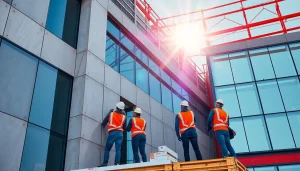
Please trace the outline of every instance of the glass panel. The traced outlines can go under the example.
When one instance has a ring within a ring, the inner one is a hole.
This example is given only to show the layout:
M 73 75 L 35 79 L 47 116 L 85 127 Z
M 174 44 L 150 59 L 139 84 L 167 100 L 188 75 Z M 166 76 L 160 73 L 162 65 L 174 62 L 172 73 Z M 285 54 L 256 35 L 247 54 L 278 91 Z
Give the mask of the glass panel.
M 290 46 L 290 47 L 293 58 L 299 75 L 300 73 L 300 43 L 295 43 L 293 44 L 288 45 Z
M 257 84 L 261 100 L 263 108 L 265 114 L 272 113 L 274 113 L 285 112 L 285 111 L 280 94 L 276 80 L 270 80 L 272 81 L 268 81 L 258 82 Z
M 228 55 L 220 55 L 222 56 L 217 56 L 211 57 L 210 61 L 211 65 L 213 80 L 215 86 L 233 84 L 233 80 L 232 76 L 231 67 L 229 62 Z
M 224 86 L 222 87 L 217 87 L 215 90 L 216 94 L 216 98 L 218 99 L 222 99 L 225 104 L 223 108 L 230 116 L 231 117 L 237 117 L 241 116 L 241 115 L 237 98 L 236 91 L 234 86 Z
M 119 72 L 119 56 L 118 51 L 119 53 L 119 47 L 112 39 L 107 36 L 106 37 L 106 53 L 105 60 L 106 64 L 113 68 L 115 71 Z
M 134 50 L 135 46 L 133 42 L 125 35 L 121 32 L 121 36 L 120 41 L 127 49 L 133 53 L 134 53 Z
M 107 20 L 107 31 L 114 37 L 118 40 L 119 40 L 120 35 L 120 31 L 114 24 L 113 25 L 111 21 Z
M 65 143 L 66 145 L 65 139 L 63 136 L 53 133 L 51 133 L 47 130 L 31 124 L 28 125 L 22 158 L 20 171 L 37 170 L 43 170 L 48 171 L 52 170 L 61 171 L 64 169 L 64 165 Z
M 149 84 L 150 92 L 150 96 L 157 100 L 157 101 L 161 103 L 161 91 L 160 84 L 159 80 L 150 73 L 149 74 Z
M 171 79 L 169 75 L 165 72 L 162 70 L 161 71 L 161 76 L 162 80 L 163 80 L 169 85 L 171 85 Z
M 254 171 L 254 168 L 248 168 L 247 167 L 248 171 Z
M 148 76 L 149 72 L 137 62 L 136 63 L 136 85 L 146 93 L 149 94 L 148 83 Z
M 298 77 L 293 77 L 295 78 L 290 78 L 282 79 L 278 80 L 279 87 L 281 92 L 284 103 L 285 106 L 287 111 L 300 110 L 300 105 L 299 101 L 300 93 L 300 86 L 299 82 Z
M 300 148 L 300 112 L 290 112 L 289 114 L 288 112 L 288 117 L 291 129 L 292 129 L 293 136 L 296 143 L 296 147 L 299 148 Z
M 182 89 L 182 97 L 186 100 L 190 101 L 190 97 L 187 91 L 183 88 Z
M 251 152 L 256 151 L 272 150 L 271 149 L 271 147 L 266 127 L 263 116 L 255 116 L 251 117 L 247 117 L 243 118 L 244 122 L 245 129 L 248 142 L 249 148 Z
M 268 167 L 257 167 L 256 166 L 255 171 L 278 171 L 276 166 L 272 166 Z
M 282 45 L 284 46 L 279 46 L 268 48 L 275 71 L 276 76 L 277 78 L 282 77 L 284 77 L 296 75 L 296 73 L 292 59 L 289 51 L 286 45 Z
M 149 68 L 155 73 L 159 76 L 160 76 L 160 70 L 159 66 L 150 59 L 149 60 Z
M 255 84 L 253 83 L 246 83 L 248 84 L 236 85 L 236 87 L 237 93 L 241 110 L 242 115 L 245 116 L 260 114 L 262 114 L 261 106 L 259 100 L 258 95 Z M 225 101 L 224 103 L 226 103 Z
M 138 59 L 140 59 L 147 67 L 149 62 L 148 59 L 149 59 L 148 56 L 143 53 L 140 49 L 136 47 L 135 55 L 136 55 Z
M 181 110 L 180 106 L 181 102 L 182 101 L 180 97 L 178 97 L 174 92 L 173 95 L 173 105 L 174 111 L 172 111 L 176 114 L 180 112 Z
M 249 152 L 249 151 L 245 134 L 245 132 L 242 120 L 241 118 L 236 118 L 234 119 L 230 119 L 229 124 L 230 122 L 230 127 L 234 130 L 235 130 L 237 134 L 236 134 L 235 138 L 231 140 L 231 143 L 234 148 L 234 149 L 236 153 Z
M 249 51 L 250 57 L 254 72 L 256 80 L 262 80 L 275 78 L 274 70 L 273 69 L 269 54 L 267 48 L 263 48 L 265 49 L 261 49 Z
M 51 0 L 50 2 L 47 20 L 46 27 L 47 31 L 48 30 L 55 35 L 60 38 L 73 47 L 76 48 L 79 23 L 80 13 L 80 4 L 81 4 L 79 0 Z
M 279 167 L 279 171 L 296 171 L 300 170 L 300 164 L 296 165 L 292 165 L 282 166 L 277 166 Z
M 122 49 L 120 47 L 120 74 L 122 75 L 126 78 L 133 83 L 135 83 L 134 72 L 134 63 L 135 63 L 133 58 L 127 53 Z
M 237 53 L 229 54 L 229 57 L 231 65 L 234 78 L 235 83 L 240 83 L 253 81 L 254 80 L 252 72 L 252 70 L 249 58 L 247 52 L 241 52 Z
M 285 113 L 281 114 L 265 115 L 270 137 L 272 144 L 272 146 L 274 150 L 282 149 L 295 148 L 295 147 L 292 136 L 288 121 Z
M 38 60 L 32 56 L 26 53 L 20 49 L 5 41 L 3 39 L 0 48 L 0 111 L 10 114 L 22 119 L 27 120 L 29 115 L 32 97 L 37 68 Z
M 172 87 L 175 91 L 181 95 L 181 88 L 179 84 L 175 81 L 173 79 L 171 80 L 172 82 Z
M 173 111 L 172 102 L 172 93 L 170 89 L 165 86 L 166 85 L 161 84 L 162 100 L 162 104 L 171 111 Z

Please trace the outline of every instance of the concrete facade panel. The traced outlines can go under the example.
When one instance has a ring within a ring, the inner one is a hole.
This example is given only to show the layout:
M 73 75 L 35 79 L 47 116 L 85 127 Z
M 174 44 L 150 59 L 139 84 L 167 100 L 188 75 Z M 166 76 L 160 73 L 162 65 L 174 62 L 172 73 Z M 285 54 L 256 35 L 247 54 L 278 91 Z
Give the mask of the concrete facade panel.
M 10 13 L 8 19 L 5 29 L 4 34 L 5 37 L 10 40 L 27 50 L 31 52 L 37 56 L 41 56 L 41 49 L 42 45 L 43 37 L 45 30 L 44 28 L 20 12 L 16 9 L 12 7 L 11 8 Z
M 150 98 L 150 102 L 151 112 L 150 112 L 152 116 L 156 117 L 157 119 L 162 120 L 162 105 L 156 101 L 156 100 L 151 97 Z
M 162 109 L 163 113 L 163 122 L 169 126 L 170 127 L 174 129 L 175 129 L 175 119 L 176 115 L 165 107 L 163 105 Z
M 141 116 L 144 120 L 145 118 L 146 124 L 147 122 L 146 129 L 146 143 L 150 145 L 152 145 L 152 141 L 151 130 L 151 115 L 148 113 L 144 111 L 142 111 L 142 115 Z
M 95 0 L 92 0 L 91 11 L 90 19 L 90 23 L 88 45 L 88 50 L 93 53 L 93 54 L 99 58 L 104 61 L 105 57 L 106 44 L 103 42 L 106 42 L 106 36 L 107 10 Z
M 99 122 L 102 122 L 103 100 L 103 93 L 104 89 L 102 84 L 100 84 L 89 76 L 86 76 L 86 79 L 84 97 L 83 114 Z
M 274 45 L 282 43 L 284 43 L 288 40 L 287 39 L 285 35 L 278 35 L 276 36 L 266 37 L 266 38 L 250 40 L 246 41 L 247 48 L 251 49 L 252 48 L 265 47 L 263 46 L 269 45 L 267 46 Z M 229 44 L 229 45 L 233 46 L 230 44 Z
M 136 104 L 136 100 L 137 96 L 136 97 L 137 91 L 137 87 L 132 83 L 124 77 L 122 75 L 121 77 L 121 96 L 128 100 L 129 101 L 134 104 Z
M 151 130 L 152 142 L 152 146 L 158 148 L 156 147 L 164 145 L 163 127 L 163 123 L 159 120 L 153 117 L 151 117 Z
M 287 34 L 286 35 L 287 41 L 290 42 L 295 41 L 299 41 L 300 39 L 300 32 L 298 31 L 299 32 L 295 32 Z
M 77 53 L 87 50 L 89 34 L 90 17 L 91 9 L 91 0 L 82 0 L 81 3 L 80 19 L 79 24 L 78 36 L 77 49 Z
M 80 142 L 80 149 L 79 160 L 79 164 L 78 169 L 89 168 L 99 166 L 100 164 L 101 146 L 91 142 L 84 139 L 81 139 Z
M 85 83 L 85 76 L 79 76 L 81 77 L 76 77 L 73 82 L 72 98 L 71 105 L 70 117 L 79 116 L 77 115 L 83 114 L 84 97 Z
M 0 145 L 1 148 L 0 153 L 0 170 L 7 171 L 5 170 L 14 171 L 19 171 L 19 170 L 22 154 L 25 138 L 26 129 L 28 124 L 24 121 L 8 115 L 0 112 L 0 140 L 1 138 Z
M 80 144 L 80 138 L 76 139 L 75 139 L 68 141 L 67 145 L 65 161 L 65 170 L 71 170 L 78 169 L 79 163 Z
M 2 0 L 0 0 L 0 35 L 3 35 L 4 30 L 8 17 L 9 11 L 11 6 L 7 4 L 7 3 Z
M 141 108 L 148 113 L 150 113 L 150 98 L 149 98 L 150 96 L 148 95 L 143 91 L 138 88 L 137 89 L 137 98 L 136 96 L 137 102 L 136 101 L 137 107 L 140 107 Z
M 120 94 L 121 82 L 121 78 L 119 73 L 118 73 L 110 67 L 109 66 L 105 64 L 105 84 L 103 84 L 111 90 L 118 94 Z
M 21 0 L 13 0 L 12 4 L 15 8 L 19 10 L 27 16 L 45 28 L 47 16 L 48 12 L 49 4 L 50 0 L 25 0 L 27 1 Z
M 71 75 L 74 76 L 75 67 L 76 59 L 76 50 L 58 38 L 48 31 L 46 30 L 44 38 L 43 46 L 42 50 L 41 57 L 45 60 L 57 67 Z
M 164 124 L 163 128 L 164 136 L 164 144 L 172 150 L 175 151 L 176 149 L 175 139 L 176 135 L 175 130 Z
M 109 0 L 97 0 L 98 4 L 99 2 L 101 6 L 102 5 L 104 8 L 105 9 L 109 8 L 108 7 Z
M 182 144 L 182 141 L 178 141 L 177 137 L 175 141 L 175 147 L 176 145 L 175 150 L 176 148 L 176 152 L 178 155 L 178 157 L 180 161 L 184 161 L 184 152 Z
M 98 58 L 90 52 L 88 50 L 87 54 L 86 73 L 88 75 L 97 81 L 102 84 L 104 84 L 104 73 L 105 69 L 104 66 L 105 66 L 103 61 Z
M 81 137 L 85 139 L 90 141 L 99 145 L 101 145 L 101 133 L 102 127 L 101 123 L 94 120 L 83 115 L 82 120 L 82 126 Z
M 87 51 L 83 51 L 81 52 L 76 54 L 76 59 L 75 68 L 74 77 L 77 77 L 82 76 L 86 74 L 87 60 Z
M 69 120 L 68 138 L 68 140 L 70 140 L 74 139 L 79 138 L 81 137 L 82 121 L 82 116 L 84 115 L 77 115 L 79 116 L 71 117 Z
M 104 99 L 105 99 L 103 103 L 103 119 L 104 119 L 110 110 L 111 109 L 115 109 L 116 105 L 120 100 L 120 95 L 117 94 L 106 87 L 104 87 Z
M 247 48 L 247 46 L 246 42 L 242 41 L 244 42 L 239 42 L 230 44 L 218 45 L 210 47 L 204 49 L 205 54 L 208 56 L 212 55 L 217 54 L 225 53 L 235 51 L 243 50 Z

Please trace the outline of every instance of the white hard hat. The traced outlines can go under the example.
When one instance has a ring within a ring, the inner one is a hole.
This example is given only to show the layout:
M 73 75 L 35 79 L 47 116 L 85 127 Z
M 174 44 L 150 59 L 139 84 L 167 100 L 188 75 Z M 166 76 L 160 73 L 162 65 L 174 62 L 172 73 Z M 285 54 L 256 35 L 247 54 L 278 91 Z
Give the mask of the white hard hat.
M 216 103 L 220 103 L 220 104 L 224 105 L 223 100 L 222 99 L 218 99 L 216 102 Z
M 189 106 L 188 101 L 184 100 L 183 100 L 180 105 L 183 106 Z
M 138 113 L 141 114 L 142 112 L 143 111 L 139 108 L 135 108 L 134 113 Z
M 122 110 L 125 108 L 125 104 L 121 101 L 120 103 L 119 101 L 116 105 L 116 107 Z

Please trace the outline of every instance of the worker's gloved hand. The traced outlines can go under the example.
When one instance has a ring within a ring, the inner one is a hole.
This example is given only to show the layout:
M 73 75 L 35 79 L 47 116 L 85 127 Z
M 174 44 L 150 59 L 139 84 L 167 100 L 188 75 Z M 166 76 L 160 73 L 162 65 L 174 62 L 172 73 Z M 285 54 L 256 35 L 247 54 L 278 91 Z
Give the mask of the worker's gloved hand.
M 212 128 L 211 126 L 207 126 L 207 131 L 210 132 Z
M 178 141 L 181 141 L 182 140 L 181 137 L 178 137 Z

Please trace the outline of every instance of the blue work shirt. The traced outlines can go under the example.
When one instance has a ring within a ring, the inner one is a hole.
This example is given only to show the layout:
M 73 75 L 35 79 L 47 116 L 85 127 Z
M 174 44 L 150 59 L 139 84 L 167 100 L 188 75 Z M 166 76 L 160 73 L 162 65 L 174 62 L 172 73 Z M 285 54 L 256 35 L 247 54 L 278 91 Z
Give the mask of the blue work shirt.
M 175 120 L 175 128 L 176 134 L 178 138 L 183 137 L 197 137 L 197 133 L 195 128 L 191 128 L 187 129 L 180 137 L 179 128 L 179 123 L 180 121 L 178 117 L 178 115 L 177 113 Z M 185 108 L 182 108 L 181 112 L 186 112 L 188 111 L 188 107 L 183 107 Z M 194 121 L 196 124 L 196 120 L 194 116 Z
M 213 123 L 212 124 L 214 113 L 214 109 L 212 109 L 209 114 L 207 122 L 207 129 L 209 130 L 214 126 L 212 125 Z M 228 121 L 228 127 L 229 125 L 229 119 Z M 222 109 L 221 107 L 220 109 Z
M 110 110 L 109 112 L 105 118 L 104 119 L 102 123 L 102 125 L 103 127 L 107 125 L 111 112 Z M 116 110 L 115 112 L 121 114 L 125 115 L 126 116 L 125 112 L 121 110 L 117 109 Z M 127 129 L 126 128 L 126 118 L 125 118 L 123 126 L 123 130 Z M 113 130 L 111 131 L 109 132 L 111 132 L 115 131 Z

